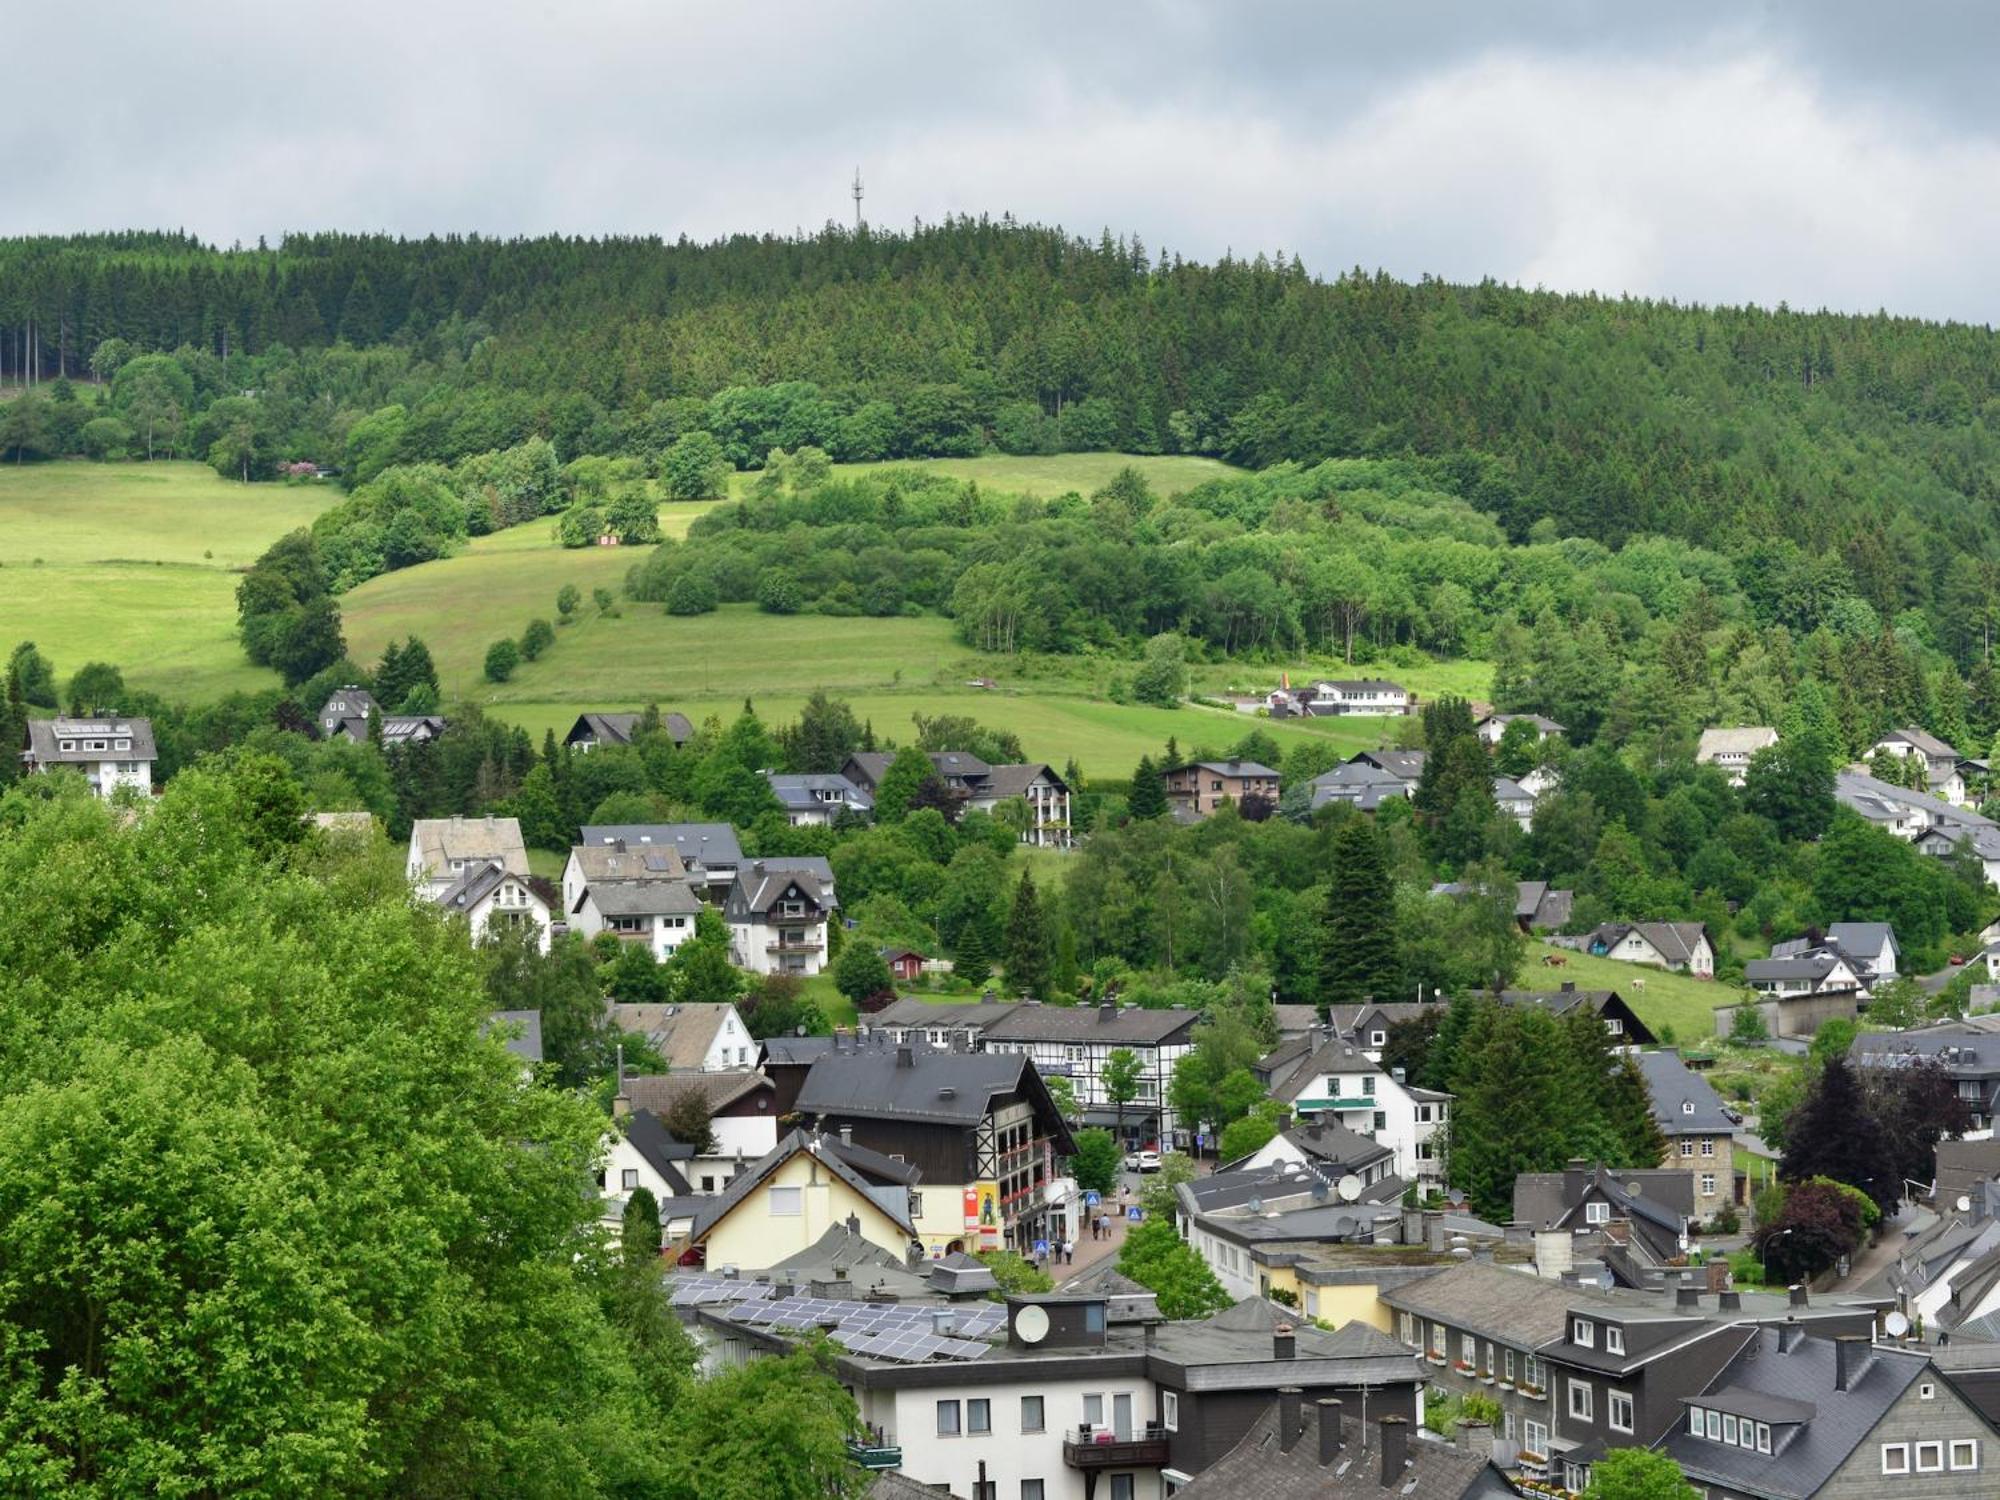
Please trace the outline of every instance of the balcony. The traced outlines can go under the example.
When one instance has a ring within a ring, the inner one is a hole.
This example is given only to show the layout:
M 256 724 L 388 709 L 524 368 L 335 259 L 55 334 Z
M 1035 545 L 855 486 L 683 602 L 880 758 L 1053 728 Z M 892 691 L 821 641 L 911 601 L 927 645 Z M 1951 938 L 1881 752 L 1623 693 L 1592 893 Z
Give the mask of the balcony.
M 1163 1467 L 1169 1462 L 1169 1438 L 1163 1427 L 1155 1423 L 1148 1423 L 1141 1434 L 1118 1439 L 1107 1429 L 1081 1429 L 1064 1435 L 1063 1456 L 1065 1464 L 1074 1469 L 1089 1471 L 1114 1468 Z
M 849 1438 L 846 1445 L 850 1460 L 862 1469 L 873 1472 L 898 1469 L 902 1463 L 901 1447 L 873 1435 L 865 1438 Z
M 767 942 L 765 946 L 768 954 L 816 954 L 822 950 L 822 943 L 801 938 L 787 938 L 781 937 Z

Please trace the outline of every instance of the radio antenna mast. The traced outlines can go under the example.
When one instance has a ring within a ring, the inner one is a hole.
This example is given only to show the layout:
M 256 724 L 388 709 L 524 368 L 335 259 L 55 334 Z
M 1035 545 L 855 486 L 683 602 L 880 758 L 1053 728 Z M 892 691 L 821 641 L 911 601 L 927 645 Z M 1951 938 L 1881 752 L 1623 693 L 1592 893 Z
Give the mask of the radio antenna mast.
M 855 206 L 855 229 L 858 235 L 863 226 L 862 212 L 863 188 L 863 182 L 859 168 L 857 164 L 851 190 Z

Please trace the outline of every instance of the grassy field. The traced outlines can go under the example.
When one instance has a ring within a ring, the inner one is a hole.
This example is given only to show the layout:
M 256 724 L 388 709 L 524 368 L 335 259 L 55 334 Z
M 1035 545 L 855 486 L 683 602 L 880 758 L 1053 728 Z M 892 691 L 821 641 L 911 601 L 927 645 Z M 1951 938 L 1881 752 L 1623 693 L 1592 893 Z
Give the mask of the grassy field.
M 1716 1006 L 1737 1003 L 1745 993 L 1734 986 L 1659 971 L 1643 966 L 1550 947 L 1532 942 L 1519 984 L 1523 988 L 1554 989 L 1564 982 L 1573 982 L 1581 989 L 1616 989 L 1658 1035 L 1663 1026 L 1672 1026 L 1676 1043 L 1687 1047 L 1714 1036 L 1712 1009 Z M 1569 960 L 1560 970 L 1541 967 L 1541 956 L 1557 952 Z M 1634 991 L 1633 979 L 1644 980 L 1644 992 Z
M 275 682 L 274 675 L 245 661 L 235 634 L 234 576 L 281 534 L 308 523 L 334 496 L 328 488 L 230 484 L 201 464 L 164 462 L 146 465 L 51 464 L 0 467 L 0 643 L 33 638 L 64 678 L 88 661 L 113 661 L 132 685 L 195 701 Z
M 933 459 L 916 462 L 835 465 L 835 473 L 861 474 L 899 467 L 919 467 L 975 481 L 984 489 L 1049 498 L 1071 491 L 1087 495 L 1101 488 L 1126 466 L 1137 468 L 1160 496 L 1172 496 L 1208 480 L 1246 472 L 1219 460 L 1185 456 L 1142 456 L 1111 453 L 1077 453 L 1041 457 L 996 455 L 965 459 Z M 759 476 L 752 471 L 732 476 L 731 493 L 734 498 L 746 494 Z

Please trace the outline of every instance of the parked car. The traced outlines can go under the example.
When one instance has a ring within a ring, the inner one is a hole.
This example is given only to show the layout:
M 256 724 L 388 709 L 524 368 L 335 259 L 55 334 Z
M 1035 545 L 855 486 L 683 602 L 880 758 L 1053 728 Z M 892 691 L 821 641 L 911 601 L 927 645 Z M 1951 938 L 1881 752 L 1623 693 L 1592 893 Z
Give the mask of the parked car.
M 1949 960 L 1950 965 L 1955 967 L 1964 965 L 1968 960 L 1964 954 L 1955 954 L 1950 955 Z
M 1157 1171 L 1161 1166 L 1161 1154 L 1155 1150 L 1141 1150 L 1127 1153 L 1124 1160 L 1125 1169 L 1143 1173 Z

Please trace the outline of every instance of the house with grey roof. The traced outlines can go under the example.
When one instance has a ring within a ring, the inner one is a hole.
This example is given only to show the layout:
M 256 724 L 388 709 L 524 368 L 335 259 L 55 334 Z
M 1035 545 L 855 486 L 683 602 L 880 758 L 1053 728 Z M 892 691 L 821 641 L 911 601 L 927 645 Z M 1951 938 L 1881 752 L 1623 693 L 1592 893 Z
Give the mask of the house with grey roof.
M 1888 732 L 1871 747 L 1871 754 L 1885 756 L 1904 761 L 1913 761 L 1922 768 L 1926 789 L 1940 799 L 1953 805 L 1962 805 L 1967 798 L 1963 769 L 1965 758 L 1953 747 L 1926 731 L 1915 727 L 1906 727 Z
M 2000 1114 L 2000 1014 L 1982 1014 L 1900 1030 L 1859 1032 L 1848 1052 L 1851 1063 L 1863 1068 L 1892 1068 L 1932 1059 L 1950 1076 L 1971 1113 L 1973 1130 L 1988 1129 Z
M 1855 964 L 1858 975 L 1866 982 L 1890 979 L 1898 975 L 1901 953 L 1892 924 L 1885 922 L 1844 921 L 1829 924 L 1826 931 L 1826 940 L 1835 945 Z
M 1999 1433 L 1923 1352 L 1875 1344 L 1861 1338 L 1828 1339 L 1785 1326 L 1758 1329 L 1714 1379 L 1684 1399 L 1684 1415 L 1660 1446 L 1692 1483 L 1712 1495 L 1754 1500 L 1798 1500 L 1802 1497 L 1900 1494 L 1936 1496 L 1991 1494 Z
M 830 827 L 843 817 L 865 819 L 873 816 L 873 796 L 840 774 L 795 774 L 764 771 L 764 776 L 791 826 Z
M 1337 1397 L 1306 1399 L 1301 1389 L 1281 1387 L 1264 1415 L 1229 1453 L 1174 1494 L 1181 1500 L 1348 1500 L 1505 1500 L 1521 1492 L 1492 1462 L 1491 1430 L 1483 1423 L 1465 1425 L 1454 1444 L 1426 1441 L 1412 1435 L 1408 1420 L 1394 1414 L 1373 1418 L 1374 1434 L 1365 1431 L 1353 1403 Z
M 757 974 L 779 973 L 807 977 L 821 972 L 826 965 L 828 924 L 839 904 L 834 894 L 834 873 L 825 857 L 755 859 L 741 866 L 724 902 L 723 917 L 730 933 L 732 963 Z
M 743 1071 L 756 1067 L 761 1045 L 750 1034 L 734 1004 L 726 1002 L 621 1003 L 608 1003 L 608 1017 L 618 1030 L 643 1036 L 671 1072 L 720 1072 Z
M 406 876 L 434 899 L 474 866 L 497 861 L 506 873 L 525 881 L 530 873 L 519 820 L 511 818 L 453 816 L 448 818 L 414 820 L 406 858 Z
M 1655 1271 L 1686 1251 L 1682 1248 L 1695 1213 L 1695 1185 L 1686 1172 L 1678 1169 L 1612 1169 L 1574 1158 L 1562 1172 L 1519 1173 L 1514 1182 L 1513 1221 L 1536 1230 L 1561 1229 L 1576 1235 L 1595 1234 L 1603 1238 L 1612 1224 L 1626 1225 L 1626 1232 L 1609 1237 L 1634 1251 L 1641 1271 Z
M 990 764 L 966 751 L 926 751 L 936 776 L 964 808 L 1018 818 L 1021 842 L 1040 847 L 1070 847 L 1074 839 L 1071 826 L 1071 789 L 1060 774 L 1045 763 Z M 842 768 L 841 776 L 872 799 L 895 756 L 883 751 L 854 752 Z
M 640 1108 L 616 1119 L 607 1139 L 605 1162 L 601 1176 L 603 1191 L 621 1214 L 632 1193 L 643 1187 L 659 1201 L 690 1196 L 694 1193 L 686 1174 L 698 1153 L 693 1145 L 675 1139 L 651 1110 Z
M 1427 1192 L 1444 1186 L 1440 1136 L 1449 1122 L 1451 1094 L 1416 1086 L 1383 1067 L 1377 1056 L 1349 1041 L 1334 1037 L 1301 1059 L 1265 1074 L 1273 1098 L 1291 1107 L 1300 1120 L 1337 1124 L 1389 1147 L 1395 1152 L 1396 1174 Z
M 549 951 L 553 921 L 547 902 L 530 878 L 511 872 L 500 858 L 471 861 L 456 877 L 426 898 L 446 913 L 466 919 L 474 943 L 500 931 L 529 931 L 542 954 Z
M 697 1195 L 716 1193 L 747 1165 L 767 1155 L 779 1139 L 777 1093 L 773 1080 L 762 1071 L 698 1071 L 693 1069 L 625 1077 L 613 1111 L 647 1109 L 663 1119 L 672 1116 L 682 1094 L 697 1094 L 707 1115 L 712 1144 L 684 1170 Z
M 1616 1048 L 1629 1049 L 1653 1045 L 1657 1039 L 1645 1021 L 1617 990 L 1584 989 L 1569 981 L 1562 981 L 1555 990 L 1510 989 L 1499 992 L 1498 998 L 1502 1004 L 1514 1008 L 1536 1008 L 1560 1018 L 1580 1008 L 1596 1013 Z
M 597 713 L 587 712 L 579 715 L 563 739 L 565 746 L 579 753 L 586 753 L 600 746 L 629 745 L 640 730 L 645 716 L 632 712 Z M 669 712 L 659 716 L 659 727 L 677 747 L 685 745 L 694 736 L 694 726 L 683 713 Z
M 1667 1144 L 1663 1166 L 1685 1175 L 1692 1189 L 1691 1215 L 1705 1222 L 1732 1205 L 1741 1205 L 1746 1189 L 1734 1166 L 1734 1137 L 1738 1125 L 1707 1078 L 1687 1067 L 1677 1050 L 1668 1049 L 1636 1053 L 1636 1062 L 1647 1089 L 1653 1116 Z
M 1535 730 L 1538 741 L 1562 736 L 1566 731 L 1564 726 L 1544 716 L 1530 713 L 1494 713 L 1490 712 L 1475 718 L 1474 731 L 1488 746 L 1497 746 L 1510 725 L 1517 722 L 1529 723 Z
M 572 929 L 590 938 L 608 931 L 621 941 L 645 944 L 659 962 L 695 935 L 698 917 L 704 905 L 701 889 L 672 844 L 640 845 L 618 840 L 608 843 L 586 843 L 572 848 L 565 864 L 562 882 L 564 915 Z
M 122 789 L 149 796 L 152 789 L 152 768 L 158 758 L 151 719 L 128 716 L 58 717 L 51 719 L 28 719 L 20 759 L 23 775 L 41 774 L 62 768 L 83 774 L 95 796 L 106 799 Z
M 506 1047 L 530 1069 L 544 1060 L 540 1009 L 499 1010 L 490 1013 L 484 1032 L 500 1032 Z
M 710 904 L 720 904 L 733 882 L 743 858 L 735 829 L 728 823 L 675 823 L 671 824 L 587 825 L 580 830 L 583 846 L 622 846 L 630 853 L 658 852 L 671 848 L 680 859 L 695 890 Z
M 1583 948 L 1592 955 L 1689 974 L 1702 979 L 1714 978 L 1714 950 L 1704 924 L 1691 922 L 1615 922 L 1603 924 L 1581 941 Z
M 1227 802 L 1241 808 L 1248 804 L 1276 806 L 1280 791 L 1280 776 L 1276 770 L 1253 761 L 1234 759 L 1183 764 L 1163 770 L 1164 787 L 1170 803 L 1196 819 L 1209 817 Z
M 367 690 L 351 685 L 337 688 L 322 707 L 318 717 L 319 736 L 324 740 L 343 738 L 357 745 L 369 742 L 371 719 L 378 722 L 383 747 L 429 744 L 441 737 L 449 726 L 446 718 L 435 713 L 385 714 Z
M 1426 758 L 1423 750 L 1376 750 L 1357 753 L 1346 762 L 1307 782 L 1309 805 L 1315 811 L 1331 802 L 1342 802 L 1372 813 L 1386 801 L 1410 796 L 1420 778 Z
M 978 1045 L 985 1051 L 1028 1057 L 1043 1077 L 1067 1076 L 1086 1125 L 1124 1130 L 1123 1148 L 1175 1149 L 1191 1143 L 1194 1122 L 1181 1120 L 1174 1112 L 1169 1094 L 1174 1068 L 1193 1046 L 1193 1031 L 1202 1013 L 1188 1008 L 1149 1008 L 1108 1002 L 1097 1005 L 1057 1006 L 1028 1002 L 990 1020 L 981 1029 Z M 1112 1053 L 1127 1050 L 1138 1060 L 1137 1094 L 1120 1108 L 1105 1089 L 1103 1074 Z

